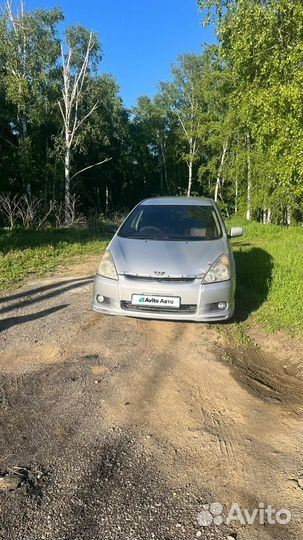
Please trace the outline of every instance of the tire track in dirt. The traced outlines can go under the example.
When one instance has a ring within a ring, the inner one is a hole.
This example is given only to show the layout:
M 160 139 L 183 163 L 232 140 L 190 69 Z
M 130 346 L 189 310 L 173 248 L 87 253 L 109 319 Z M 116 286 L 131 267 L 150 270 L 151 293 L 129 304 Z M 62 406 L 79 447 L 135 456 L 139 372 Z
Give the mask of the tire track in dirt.
M 232 372 L 236 379 L 250 391 L 262 399 L 268 401 L 275 402 L 284 407 L 292 408 L 300 413 L 303 405 L 303 361 L 298 360 L 287 365 L 279 357 L 259 349 L 251 347 L 246 349 L 227 349 L 227 353 L 233 368 Z

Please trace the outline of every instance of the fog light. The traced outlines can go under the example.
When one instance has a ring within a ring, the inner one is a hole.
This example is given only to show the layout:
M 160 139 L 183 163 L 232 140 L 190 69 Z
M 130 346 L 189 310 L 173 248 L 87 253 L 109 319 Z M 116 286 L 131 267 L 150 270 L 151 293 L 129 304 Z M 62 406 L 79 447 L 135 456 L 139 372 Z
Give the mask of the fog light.
M 105 299 L 104 296 L 100 295 L 98 295 L 97 294 L 96 299 L 98 303 L 103 303 Z
M 227 305 L 227 303 L 225 302 L 220 302 L 218 303 L 218 307 L 221 311 L 222 310 L 226 309 Z

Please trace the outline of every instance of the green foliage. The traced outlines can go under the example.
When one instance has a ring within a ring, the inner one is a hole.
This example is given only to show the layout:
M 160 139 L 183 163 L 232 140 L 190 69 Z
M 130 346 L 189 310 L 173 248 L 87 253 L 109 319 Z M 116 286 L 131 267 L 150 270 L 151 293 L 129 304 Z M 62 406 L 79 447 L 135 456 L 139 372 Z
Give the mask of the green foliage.
M 199 149 L 199 142 L 201 126 L 202 114 L 205 108 L 204 96 L 201 90 L 202 86 L 202 78 L 204 69 L 202 56 L 193 54 L 184 54 L 178 57 L 178 61 L 171 69 L 173 79 L 171 83 L 160 83 L 160 95 L 169 112 L 174 116 L 179 125 L 178 136 L 184 145 L 184 150 L 180 157 L 186 164 L 188 168 L 188 195 L 190 195 L 192 188 L 193 164 L 198 161 Z
M 80 198 L 79 211 L 90 219 L 112 210 L 128 209 L 141 199 L 153 195 L 184 193 L 191 181 L 190 192 L 217 198 L 226 217 L 236 212 L 246 213 L 256 220 L 286 225 L 303 222 L 303 77 L 302 64 L 303 42 L 303 7 L 301 2 L 290 0 L 198 0 L 206 25 L 211 18 L 216 25 L 220 45 L 205 47 L 200 54 L 182 54 L 172 67 L 171 82 L 160 82 L 159 93 L 153 99 L 142 95 L 131 112 L 126 109 L 119 95 L 119 86 L 110 74 L 100 74 L 99 64 L 102 59 L 102 46 L 97 35 L 93 34 L 88 69 L 77 110 L 73 110 L 69 126 L 62 132 L 62 119 L 58 105 L 63 90 L 61 47 L 66 61 L 69 47 L 73 50 L 71 61 L 71 82 L 79 71 L 91 33 L 81 26 L 68 27 L 63 35 L 58 30 L 63 17 L 61 9 L 11 12 L 7 7 L 0 16 L 0 192 L 19 196 L 25 193 L 42 200 L 44 208 L 53 200 L 62 201 L 64 193 L 64 164 L 66 137 L 76 120 L 85 119 L 73 140 L 70 166 L 71 192 Z M 100 167 L 89 167 L 109 157 L 110 161 Z M 0 225 L 8 225 L 3 218 Z
M 220 55 L 225 69 L 231 73 L 233 88 L 230 93 L 229 104 L 236 120 L 232 143 L 234 150 L 227 160 L 225 174 L 233 184 L 232 172 L 235 167 L 232 157 L 239 154 L 237 148 L 241 149 L 245 144 L 246 133 L 250 133 L 250 165 L 252 182 L 251 191 L 251 209 L 253 215 L 261 215 L 262 211 L 270 208 L 273 222 L 286 224 L 285 213 L 290 213 L 302 216 L 303 178 L 302 153 L 303 99 L 302 70 L 301 60 L 303 49 L 303 3 L 291 0 L 199 0 L 200 9 L 204 10 L 206 25 L 212 16 L 217 25 L 217 29 L 220 42 Z M 246 166 L 237 177 L 243 195 L 248 181 Z
M 16 232 L 0 231 L 0 292 L 3 292 L 22 282 L 31 275 L 41 275 L 51 271 L 58 266 L 58 264 L 65 260 L 75 256 L 98 255 L 104 251 L 108 242 L 102 234 L 95 231 L 59 230 L 54 231 L 36 232 Z
M 73 69 L 81 69 L 83 63 L 83 59 L 86 53 L 90 37 L 90 33 L 87 29 L 80 25 L 77 25 L 66 28 L 65 34 L 66 42 L 69 48 L 73 50 L 71 61 L 72 63 Z M 98 36 L 95 32 L 92 37 L 92 41 L 90 57 L 90 66 L 92 70 L 96 71 L 98 64 L 102 59 L 102 55 L 101 44 L 99 40 Z

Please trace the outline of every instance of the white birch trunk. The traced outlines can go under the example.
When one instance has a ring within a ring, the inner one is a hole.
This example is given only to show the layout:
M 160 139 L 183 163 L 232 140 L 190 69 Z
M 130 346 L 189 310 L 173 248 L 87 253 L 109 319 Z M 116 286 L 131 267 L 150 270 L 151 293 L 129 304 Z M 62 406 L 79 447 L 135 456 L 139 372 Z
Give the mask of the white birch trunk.
M 220 164 L 216 181 L 215 192 L 214 199 L 216 203 L 218 201 L 220 185 L 221 185 L 221 176 L 224 163 L 227 150 L 227 143 L 225 143 L 222 151 Z
M 79 130 L 83 124 L 97 108 L 98 103 L 95 103 L 88 113 L 79 118 L 79 105 L 82 93 L 86 90 L 84 84 L 88 74 L 90 58 L 93 47 L 93 38 L 91 33 L 89 38 L 82 65 L 75 74 L 73 73 L 72 64 L 72 60 L 74 53 L 74 49 L 70 47 L 66 56 L 62 46 L 61 49 L 63 78 L 62 101 L 57 102 L 63 119 L 64 129 L 64 169 L 65 209 L 66 220 L 69 214 L 71 199 L 71 181 L 82 172 L 109 161 L 109 158 L 95 164 L 85 167 L 71 176 L 71 160 L 73 147 L 75 143 L 75 138 Z
M 108 186 L 106 183 L 105 190 L 105 215 L 109 214 L 108 213 L 109 205 L 109 191 Z
M 190 197 L 191 193 L 192 185 L 192 180 L 193 162 L 191 158 L 190 157 L 190 161 L 188 163 L 188 184 L 187 197 Z
M 235 208 L 234 213 L 237 214 L 238 210 L 238 180 L 236 177 L 235 184 Z
M 69 145 L 66 145 L 65 151 L 64 162 L 65 183 L 65 210 L 66 216 L 70 205 L 70 150 Z
M 251 182 L 251 152 L 250 154 L 251 148 L 250 149 L 251 145 L 250 135 L 251 134 L 247 133 L 247 205 L 246 216 L 246 220 L 249 221 L 251 220 L 251 191 L 252 187 Z

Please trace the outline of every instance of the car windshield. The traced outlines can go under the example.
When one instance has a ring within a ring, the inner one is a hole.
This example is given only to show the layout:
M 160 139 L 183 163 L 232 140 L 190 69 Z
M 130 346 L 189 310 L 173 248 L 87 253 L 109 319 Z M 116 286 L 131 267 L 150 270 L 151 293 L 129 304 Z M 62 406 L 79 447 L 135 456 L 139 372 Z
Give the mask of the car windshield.
M 222 232 L 221 227 L 215 211 L 212 206 L 186 205 L 158 205 L 154 204 L 150 205 L 146 205 L 142 204 L 135 208 L 123 224 L 118 233 L 121 237 L 136 239 L 169 240 L 199 241 L 204 240 L 212 240 L 222 237 Z

